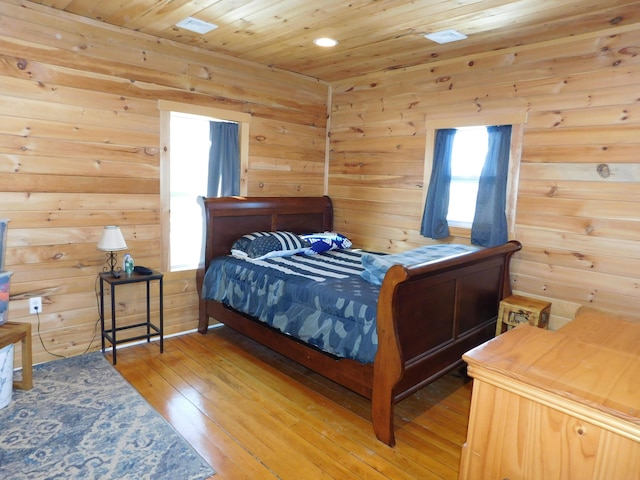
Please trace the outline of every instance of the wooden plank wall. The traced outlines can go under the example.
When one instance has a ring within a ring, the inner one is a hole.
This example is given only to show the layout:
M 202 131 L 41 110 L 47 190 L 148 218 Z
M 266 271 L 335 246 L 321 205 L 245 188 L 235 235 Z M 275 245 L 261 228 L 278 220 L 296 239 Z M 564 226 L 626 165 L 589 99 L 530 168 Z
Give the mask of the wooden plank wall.
M 255 195 L 323 195 L 328 85 L 268 68 L 114 28 L 20 0 L 0 0 L 0 217 L 10 218 L 5 268 L 13 271 L 9 319 L 32 323 L 50 353 L 67 356 L 82 353 L 92 340 L 97 320 L 96 279 L 104 264 L 104 254 L 95 248 L 104 224 L 119 224 L 136 263 L 159 269 L 160 265 L 159 99 L 227 109 L 251 114 L 248 194 Z M 165 328 L 167 335 L 197 327 L 197 300 L 194 271 L 165 274 Z M 116 298 L 119 323 L 139 320 L 144 311 L 143 290 L 132 288 Z M 43 312 L 38 319 L 28 313 L 28 297 L 43 296 Z M 34 344 L 34 362 L 53 360 L 36 337 Z M 92 342 L 92 350 L 99 346 L 99 336 Z
M 512 263 L 513 284 L 516 292 L 553 301 L 551 328 L 557 328 L 571 319 L 580 305 L 640 316 L 640 146 L 640 24 L 611 27 L 607 23 L 600 34 L 582 35 L 529 47 L 498 51 L 461 59 L 371 75 L 334 84 L 332 96 L 331 141 L 329 192 L 336 207 L 336 228 L 353 237 L 356 243 L 369 248 L 395 251 L 429 242 L 419 235 L 423 195 L 423 166 L 426 118 L 433 110 L 481 112 L 494 105 L 524 105 L 528 110 L 528 121 L 524 128 L 521 169 L 518 189 L 515 236 L 525 247 Z

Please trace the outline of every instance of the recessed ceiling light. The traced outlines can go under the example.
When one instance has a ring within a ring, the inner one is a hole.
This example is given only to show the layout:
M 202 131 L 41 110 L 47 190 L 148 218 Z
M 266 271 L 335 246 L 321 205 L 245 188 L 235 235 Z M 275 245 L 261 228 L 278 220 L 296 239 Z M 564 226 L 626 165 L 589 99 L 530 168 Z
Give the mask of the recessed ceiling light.
M 325 38 L 320 38 L 316 39 L 312 42 L 318 46 L 325 47 L 332 47 L 336 46 L 339 42 L 337 40 L 330 38 Z
M 428 39 L 440 44 L 448 43 L 466 39 L 469 37 L 453 29 L 448 29 L 450 30 L 446 30 L 423 35 Z
M 176 22 L 176 26 L 193 32 L 201 34 L 205 34 L 217 28 L 217 25 L 190 17 L 187 18 L 177 23 Z

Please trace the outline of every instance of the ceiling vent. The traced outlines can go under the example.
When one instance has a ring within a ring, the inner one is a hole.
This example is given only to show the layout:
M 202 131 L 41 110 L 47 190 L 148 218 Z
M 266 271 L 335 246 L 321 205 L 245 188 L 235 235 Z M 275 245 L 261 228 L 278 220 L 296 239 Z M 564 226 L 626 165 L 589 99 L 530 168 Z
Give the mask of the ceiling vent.
M 187 18 L 177 23 L 176 22 L 176 26 L 193 32 L 201 34 L 205 34 L 217 28 L 217 25 L 190 17 Z
M 453 29 L 448 29 L 450 30 L 446 30 L 423 35 L 428 39 L 440 44 L 448 43 L 466 39 L 469 37 Z

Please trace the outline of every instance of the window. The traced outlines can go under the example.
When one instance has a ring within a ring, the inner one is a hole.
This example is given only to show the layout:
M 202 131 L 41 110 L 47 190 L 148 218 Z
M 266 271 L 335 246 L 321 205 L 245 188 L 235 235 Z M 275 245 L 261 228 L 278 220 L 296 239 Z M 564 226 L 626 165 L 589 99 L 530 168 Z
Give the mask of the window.
M 450 196 L 447 218 L 449 224 L 465 228 L 471 228 L 475 212 L 479 180 L 487 153 L 488 143 L 488 136 L 486 127 L 463 127 L 457 129 L 454 137 L 451 162 L 451 173 Z
M 199 196 L 207 196 L 209 152 L 211 143 L 209 136 L 209 126 L 210 118 L 171 111 L 170 132 L 171 158 L 180 160 L 170 162 L 170 229 L 170 259 L 172 271 L 196 268 L 201 260 L 202 250 L 201 245 L 203 236 L 202 209 L 198 201 Z
M 240 152 L 240 195 L 246 195 L 246 182 L 242 182 L 242 172 L 246 171 L 248 159 L 248 130 L 250 115 L 197 106 L 161 101 L 159 105 L 161 110 L 161 194 L 162 269 L 166 271 L 175 271 L 199 268 L 203 261 L 204 221 L 202 206 L 199 201 L 199 196 L 207 196 L 209 171 L 210 131 L 210 121 L 221 123 L 234 123 L 238 125 Z
M 475 105 L 471 107 L 465 104 L 453 107 L 449 106 L 432 109 L 425 117 L 427 127 L 426 134 L 423 205 L 426 207 L 427 196 L 432 175 L 438 167 L 434 162 L 436 155 L 436 138 L 446 131 L 450 132 L 451 150 L 458 148 L 474 145 L 470 153 L 484 161 L 485 146 L 477 146 L 485 142 L 478 137 L 474 138 L 479 131 L 486 130 L 488 125 L 511 125 L 511 133 L 507 147 L 509 156 L 505 197 L 506 230 L 509 237 L 513 238 L 515 227 L 515 211 L 522 139 L 525 124 L 527 119 L 526 106 L 515 101 L 510 105 L 485 101 L 480 109 Z M 438 194 L 438 199 L 446 196 L 447 200 L 439 214 L 443 219 L 441 235 L 432 238 L 443 238 L 451 236 L 461 239 L 472 237 L 471 229 L 475 212 L 476 185 L 481 184 L 477 174 L 478 164 L 465 155 L 461 160 L 453 159 L 446 189 Z M 420 231 L 424 231 L 424 216 Z M 459 138 L 454 142 L 455 137 Z
M 508 233 L 506 217 L 506 197 L 510 151 L 511 125 L 487 127 L 488 141 L 487 152 L 477 184 L 477 194 L 470 232 L 471 243 L 479 246 L 490 247 L 505 243 L 508 239 Z M 444 129 L 437 132 L 433 157 L 433 170 L 430 179 L 420 233 L 425 236 L 435 239 L 440 239 L 451 236 L 447 217 L 449 206 L 454 200 L 451 195 L 452 177 L 452 160 L 456 137 L 459 133 L 457 129 Z M 469 160 L 465 158 L 462 173 L 468 168 Z

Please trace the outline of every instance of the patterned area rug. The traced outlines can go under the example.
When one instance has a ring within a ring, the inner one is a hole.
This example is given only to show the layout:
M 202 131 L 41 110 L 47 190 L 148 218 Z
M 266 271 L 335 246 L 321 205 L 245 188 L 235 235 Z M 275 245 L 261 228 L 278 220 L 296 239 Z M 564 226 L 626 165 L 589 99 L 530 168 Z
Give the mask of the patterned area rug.
M 154 410 L 138 392 L 123 379 L 99 351 L 35 366 L 32 391 L 14 390 L 12 400 L 7 407 L 0 409 L 0 478 L 7 479 L 194 479 L 205 479 L 214 474 L 213 470 L 162 416 Z

